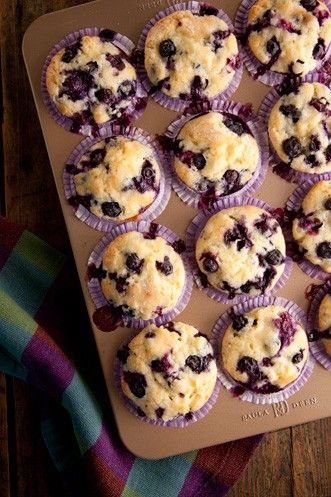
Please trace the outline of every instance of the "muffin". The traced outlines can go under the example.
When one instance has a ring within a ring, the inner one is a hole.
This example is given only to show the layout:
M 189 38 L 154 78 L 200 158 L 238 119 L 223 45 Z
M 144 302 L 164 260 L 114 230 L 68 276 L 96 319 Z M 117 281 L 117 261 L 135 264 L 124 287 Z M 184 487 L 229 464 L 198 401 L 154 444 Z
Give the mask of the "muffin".
M 309 347 L 306 333 L 302 327 L 289 313 L 285 308 L 275 305 L 271 305 L 264 307 L 259 307 L 241 315 L 234 315 L 231 324 L 226 328 L 221 347 L 221 354 L 224 368 L 233 379 L 252 391 L 265 394 L 276 392 L 285 388 L 299 377 L 307 361 Z
M 183 292 L 185 284 L 185 270 L 182 258 L 166 240 L 159 236 L 152 237 L 148 234 L 141 233 L 137 231 L 129 231 L 118 236 L 108 245 L 103 254 L 102 261 L 102 270 L 101 288 L 104 295 L 114 313 L 122 317 L 133 318 L 147 320 L 161 316 L 175 307 Z
M 330 142 L 331 130 L 331 93 L 328 87 L 318 82 L 310 83 L 306 82 L 292 88 L 285 95 L 281 96 L 271 111 L 268 124 L 268 131 L 271 142 L 279 158 L 293 169 L 302 173 L 319 174 L 331 171 L 331 146 Z
M 319 331 L 322 338 L 322 342 L 329 356 L 331 356 L 331 331 L 330 333 L 331 325 L 331 294 L 327 293 L 321 302 L 318 313 L 318 317 Z
M 137 76 L 134 67 L 128 60 L 128 56 L 111 42 L 114 33 L 108 30 L 100 31 L 100 36 L 81 36 L 74 43 L 59 50 L 52 58 L 47 68 L 46 77 L 46 85 L 50 97 L 60 113 L 69 118 L 73 119 L 77 128 L 87 123 L 93 122 L 100 125 L 116 118 L 121 118 L 135 97 L 137 88 Z
M 160 186 L 160 169 L 153 150 L 150 146 L 123 136 L 118 136 L 95 143 L 80 159 L 76 165 L 67 165 L 67 172 L 73 174 L 73 179 L 77 195 L 68 200 L 73 204 L 81 204 L 97 217 L 118 222 L 128 220 L 136 217 L 147 209 L 153 202 L 158 194 Z
M 122 363 L 121 372 L 121 385 L 124 393 L 135 405 L 138 415 L 147 417 L 152 420 L 158 420 L 169 421 L 184 415 L 187 420 L 192 419 L 195 413 L 208 402 L 215 388 L 217 377 L 217 369 L 212 348 L 206 336 L 193 327 L 184 323 L 176 322 L 159 327 L 152 325 L 146 327 L 125 346 L 119 351 L 118 356 Z
M 324 58 L 331 40 L 331 20 L 329 10 L 323 0 L 257 0 L 250 9 L 248 13 L 246 34 L 249 48 L 265 70 L 270 70 L 284 74 L 302 76 L 316 69 L 320 60 Z
M 196 192 L 201 193 L 212 190 L 216 197 L 230 194 L 242 189 L 245 184 L 250 181 L 259 163 L 260 157 L 258 145 L 246 124 L 238 117 L 234 115 L 216 112 L 209 112 L 192 119 L 184 124 L 176 138 L 175 145 L 175 159 L 174 166 L 177 175 L 184 184 Z
M 200 16 L 188 11 L 177 11 L 161 19 L 149 30 L 145 45 L 145 67 L 150 81 L 154 87 L 169 97 L 184 99 L 192 99 L 213 98 L 227 88 L 234 77 L 239 61 L 237 41 L 226 22 L 215 15 L 208 15 Z
M 273 288 L 283 273 L 285 266 L 285 242 L 282 231 L 276 219 L 268 212 L 258 207 L 251 205 L 241 205 L 224 209 L 210 217 L 197 239 L 195 256 L 202 276 L 202 281 L 221 291 L 227 293 L 231 299 L 239 294 L 260 295 Z
M 292 234 L 294 239 L 297 244 L 299 252 L 309 261 L 313 264 L 318 265 L 324 272 L 331 273 L 331 180 L 325 180 L 317 182 L 308 192 L 303 199 L 301 208 L 294 219 L 292 225 Z

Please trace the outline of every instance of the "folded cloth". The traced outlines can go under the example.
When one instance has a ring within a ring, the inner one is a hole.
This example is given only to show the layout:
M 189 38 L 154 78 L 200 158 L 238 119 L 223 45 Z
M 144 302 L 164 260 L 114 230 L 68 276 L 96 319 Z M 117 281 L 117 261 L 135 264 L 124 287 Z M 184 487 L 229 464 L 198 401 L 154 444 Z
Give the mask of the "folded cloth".
M 32 234 L 0 217 L 0 371 L 21 379 L 42 390 L 44 399 L 41 409 L 41 431 L 51 457 L 63 480 L 67 496 L 120 497 L 220 497 L 226 494 L 239 477 L 262 437 L 254 437 L 155 461 L 138 458 L 129 452 L 120 441 L 112 416 L 91 333 L 89 329 L 80 289 L 73 264 L 61 254 Z

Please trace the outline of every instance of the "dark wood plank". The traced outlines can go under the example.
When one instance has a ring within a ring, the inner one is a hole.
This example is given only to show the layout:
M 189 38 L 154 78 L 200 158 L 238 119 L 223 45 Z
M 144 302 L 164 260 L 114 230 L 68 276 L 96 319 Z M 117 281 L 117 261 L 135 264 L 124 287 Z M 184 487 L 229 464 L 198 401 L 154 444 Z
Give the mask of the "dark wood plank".
M 310 497 L 314 496 L 321 497 L 331 497 L 331 418 L 320 420 L 292 428 L 292 444 L 293 466 L 294 497 Z
M 291 429 L 287 429 L 271 433 L 267 435 L 251 460 L 241 478 L 228 495 L 230 497 L 264 497 L 268 496 L 283 497 L 292 497 L 292 472 L 291 449 Z M 322 495 L 313 494 L 317 497 L 322 497 Z
M 23 61 L 21 45 L 24 32 L 33 20 L 46 12 L 82 3 L 74 0 L 53 0 L 32 2 L 4 0 L 2 4 L 2 16 L 1 49 L 4 113 L 3 136 L 3 147 L 5 179 L 5 204 L 7 215 L 11 220 L 22 223 L 55 246 L 61 249 L 69 250 L 69 245 L 49 163 Z
M 2 374 L 0 374 L 0 468 L 1 466 L 0 475 L 0 497 L 10 497 L 9 486 L 9 459 L 8 436 L 7 403 L 7 398 L 6 377 Z
M 34 19 L 47 12 L 75 5 L 83 2 L 72 0 L 19 1 L 1 0 L 1 30 L 0 34 L 1 48 L 2 81 L 4 109 L 2 133 L 4 166 L 1 193 L 3 204 L 3 210 L 11 220 L 25 225 L 31 230 L 61 250 L 70 250 L 65 228 L 57 196 L 26 73 L 21 52 L 21 44 L 24 32 L 28 26 Z M 1 446 L 0 453 L 1 463 L 0 497 L 62 497 L 64 492 L 41 439 L 39 409 L 41 401 L 39 394 L 20 382 L 14 380 L 12 388 L 13 401 L 15 408 L 15 417 L 12 421 L 13 432 L 10 438 L 11 488 L 9 488 L 8 468 L 9 464 L 5 454 L 7 443 L 6 418 L 1 419 L 0 425 L 1 435 Z M 0 406 L 1 417 L 6 413 L 5 391 L 1 391 Z

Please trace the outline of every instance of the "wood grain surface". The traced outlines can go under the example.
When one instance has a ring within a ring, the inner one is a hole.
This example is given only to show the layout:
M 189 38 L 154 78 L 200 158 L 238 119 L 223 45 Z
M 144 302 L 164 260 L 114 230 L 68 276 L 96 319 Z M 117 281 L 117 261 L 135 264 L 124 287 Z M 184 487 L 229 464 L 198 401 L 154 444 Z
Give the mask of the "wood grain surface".
M 0 0 L 1 24 L 0 29 L 2 92 L 0 107 L 2 111 L 2 134 L 0 138 L 0 165 L 0 210 L 11 220 L 25 225 L 35 233 L 62 251 L 71 252 L 41 133 L 21 54 L 21 45 L 23 34 L 28 26 L 34 19 L 47 12 L 83 3 L 75 0 Z M 228 495 L 231 497 L 331 497 L 331 418 L 268 434 L 241 479 Z M 18 381 L 0 375 L 0 497 L 64 497 L 64 491 L 41 440 L 39 406 L 41 402 L 41 395 Z

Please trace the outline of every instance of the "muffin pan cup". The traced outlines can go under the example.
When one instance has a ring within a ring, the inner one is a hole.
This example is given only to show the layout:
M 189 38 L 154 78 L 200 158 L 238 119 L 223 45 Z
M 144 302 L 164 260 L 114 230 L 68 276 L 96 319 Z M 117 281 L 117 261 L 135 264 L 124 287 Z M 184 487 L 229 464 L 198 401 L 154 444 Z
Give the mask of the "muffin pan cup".
M 213 392 L 207 402 L 197 411 L 190 413 L 189 417 L 182 415 L 167 421 L 163 421 L 162 419 L 156 420 L 150 418 L 146 416 L 141 416 L 134 402 L 125 395 L 121 386 L 121 381 L 122 363 L 116 356 L 114 367 L 114 371 L 115 385 L 122 400 L 129 411 L 143 421 L 155 426 L 168 427 L 183 428 L 203 418 L 211 409 L 217 400 L 221 387 L 221 382 L 218 376 L 217 378 Z M 131 340 L 137 335 L 133 334 L 126 340 L 125 340 L 121 347 L 128 345 Z
M 247 69 L 253 78 L 256 79 L 269 86 L 274 86 L 280 84 L 287 78 L 292 76 L 288 73 L 282 73 L 270 70 L 264 70 L 264 65 L 255 56 L 248 46 L 248 42 L 244 44 L 242 40 L 245 35 L 249 10 L 257 0 L 243 0 L 237 11 L 234 23 L 236 34 L 239 42 L 242 59 Z M 331 43 L 326 51 L 325 55 L 317 64 L 315 69 L 307 74 L 306 76 L 316 74 L 331 55 Z M 331 10 L 331 0 L 325 0 L 325 3 L 329 10 Z M 259 71 L 263 71 L 262 75 Z
M 88 260 L 88 267 L 94 264 L 98 269 L 102 262 L 103 252 L 112 241 L 120 235 L 132 231 L 137 231 L 141 233 L 149 233 L 152 226 L 156 228 L 155 235 L 164 239 L 171 244 L 180 240 L 178 236 L 169 229 L 161 225 L 150 223 L 146 221 L 141 221 L 137 222 L 126 222 L 116 227 L 101 239 L 91 254 Z M 145 320 L 141 319 L 125 317 L 122 321 L 123 325 L 128 327 L 137 328 L 142 328 L 152 323 L 158 326 L 172 320 L 178 314 L 184 310 L 190 299 L 192 288 L 192 278 L 186 254 L 181 252 L 181 257 L 183 261 L 185 269 L 185 280 L 182 292 L 174 308 L 164 314 L 152 319 Z M 92 299 L 96 309 L 107 307 L 108 303 L 101 289 L 100 281 L 96 277 L 88 278 L 88 288 Z M 104 329 L 100 331 L 108 331 Z
M 318 313 L 320 305 L 324 297 L 327 293 L 331 292 L 331 280 L 327 280 L 325 283 L 314 289 L 308 312 L 307 325 L 308 337 L 313 330 L 319 330 L 318 319 Z M 309 342 L 311 352 L 317 361 L 325 368 L 331 372 L 331 358 L 326 350 L 322 340 L 320 339 Z
M 269 161 L 270 167 L 272 167 L 274 172 L 287 181 L 297 183 L 315 178 L 322 178 L 326 173 L 304 173 L 291 168 L 289 164 L 283 163 L 272 145 L 271 141 L 269 139 L 269 146 L 270 154 Z M 282 86 L 278 85 L 267 94 L 262 102 L 258 112 L 258 114 L 266 128 L 267 135 L 269 117 L 272 109 L 278 100 L 282 95 Z M 302 83 L 309 82 L 309 83 L 318 82 L 330 88 L 331 76 L 324 73 L 313 73 L 315 74 L 310 74 L 302 78 L 295 78 L 290 82 L 297 86 Z
M 67 160 L 67 164 L 77 165 L 81 158 L 89 149 L 93 145 L 107 138 L 122 136 L 134 140 L 151 147 L 154 151 L 154 155 L 160 167 L 160 183 L 159 190 L 153 202 L 142 212 L 137 215 L 134 220 L 138 220 L 151 221 L 160 215 L 166 207 L 170 197 L 171 191 L 171 172 L 168 166 L 168 162 L 155 139 L 144 130 L 131 126 L 112 125 L 100 130 L 100 136 L 96 138 L 88 137 L 78 144 Z M 130 220 L 117 222 L 110 219 L 100 218 L 91 212 L 81 204 L 75 210 L 76 217 L 92 228 L 100 231 L 107 232 L 111 231 L 114 227 Z M 64 192 L 67 200 L 76 195 L 76 190 L 74 180 L 74 175 L 69 173 L 64 168 L 63 177 Z
M 306 181 L 291 194 L 286 204 L 286 211 L 288 213 L 284 222 L 283 230 L 287 247 L 287 252 L 290 257 L 292 257 L 302 270 L 310 277 L 322 280 L 326 280 L 331 277 L 331 274 L 324 271 L 319 266 L 312 263 L 303 257 L 297 260 L 296 254 L 293 248 L 294 241 L 292 234 L 292 222 L 288 220 L 288 217 L 299 211 L 303 200 L 305 196 L 312 187 L 313 185 L 322 180 L 331 180 L 331 173 L 326 173 L 328 174 L 320 175 L 316 178 L 312 178 Z
M 42 71 L 41 84 L 41 92 L 44 103 L 48 111 L 54 120 L 61 126 L 71 132 L 74 121 L 60 112 L 48 93 L 46 82 L 46 77 L 47 69 L 52 59 L 61 49 L 74 43 L 79 38 L 83 36 L 99 36 L 101 32 L 104 28 L 99 28 L 98 27 L 81 29 L 67 35 L 55 45 L 46 58 Z M 148 97 L 139 79 L 137 70 L 137 88 L 136 95 L 130 99 L 130 104 L 125 110 L 120 118 L 111 119 L 105 123 L 93 126 L 89 125 L 82 126 L 79 133 L 86 136 L 97 136 L 103 129 L 111 124 L 121 123 L 125 120 L 131 122 L 139 118 L 146 108 Z M 114 31 L 113 39 L 109 41 L 121 50 L 130 58 L 132 55 L 135 47 L 132 41 L 127 37 Z
M 211 341 L 213 345 L 219 368 L 219 377 L 224 387 L 242 400 L 256 404 L 270 404 L 280 402 L 285 400 L 300 390 L 300 389 L 307 381 L 312 374 L 315 362 L 311 354 L 309 354 L 305 365 L 299 377 L 293 382 L 277 393 L 265 394 L 257 393 L 247 388 L 242 384 L 236 381 L 228 374 L 223 365 L 220 350 L 223 337 L 227 328 L 232 320 L 233 313 L 236 315 L 240 315 L 258 307 L 264 307 L 270 305 L 278 305 L 284 307 L 295 320 L 301 323 L 303 328 L 306 329 L 306 315 L 303 310 L 294 303 L 284 298 L 267 296 L 263 296 L 249 299 L 231 308 L 220 316 L 213 329 Z
M 187 246 L 189 259 L 195 282 L 199 288 L 210 297 L 215 300 L 222 303 L 237 303 L 248 299 L 250 296 L 246 294 L 237 295 L 232 299 L 224 292 L 217 289 L 209 284 L 204 288 L 199 275 L 199 268 L 195 256 L 195 248 L 197 240 L 210 217 L 224 209 L 232 207 L 250 205 L 258 207 L 265 210 L 274 216 L 276 210 L 261 200 L 250 197 L 235 197 L 233 198 L 225 198 L 215 203 L 210 210 L 199 213 L 191 222 L 187 229 Z M 287 257 L 285 259 L 284 271 L 272 289 L 264 294 L 273 293 L 280 289 L 286 282 L 290 275 L 293 265 L 291 258 Z
M 185 100 L 178 98 L 170 97 L 161 91 L 153 91 L 153 86 L 150 81 L 145 68 L 143 56 L 140 56 L 137 66 L 139 75 L 143 85 L 148 94 L 157 102 L 161 105 L 169 109 L 181 112 L 191 104 L 192 100 Z M 201 7 L 208 7 L 208 4 L 195 1 L 182 2 L 167 8 L 161 11 L 149 20 L 142 32 L 137 45 L 137 49 L 140 54 L 144 53 L 146 39 L 149 31 L 159 20 L 177 11 L 189 10 L 195 15 L 200 15 Z M 239 85 L 242 77 L 243 66 L 238 53 L 238 67 L 235 71 L 233 78 L 225 89 L 216 96 L 208 101 L 214 102 L 231 97 Z M 234 28 L 232 22 L 225 12 L 212 6 L 211 8 L 215 11 L 215 15 L 224 21 L 228 26 L 231 32 L 234 33 Z
M 253 114 L 250 107 L 236 102 L 226 101 L 228 102 L 215 102 L 204 102 L 190 107 L 185 113 L 170 124 L 165 134 L 170 140 L 175 140 L 181 129 L 187 122 L 209 111 L 224 113 L 237 116 L 247 125 L 252 135 L 255 139 L 258 145 L 260 155 L 257 167 L 251 179 L 238 191 L 230 194 L 215 198 L 215 200 L 223 198 L 231 198 L 237 196 L 247 196 L 251 194 L 262 184 L 267 170 L 269 154 L 267 134 L 263 127 L 260 119 Z M 177 194 L 185 203 L 194 208 L 204 207 L 204 197 L 203 193 L 195 191 L 186 185 L 177 175 L 174 168 L 174 154 L 170 152 L 171 161 L 173 170 L 173 179 L 172 184 L 174 189 Z

